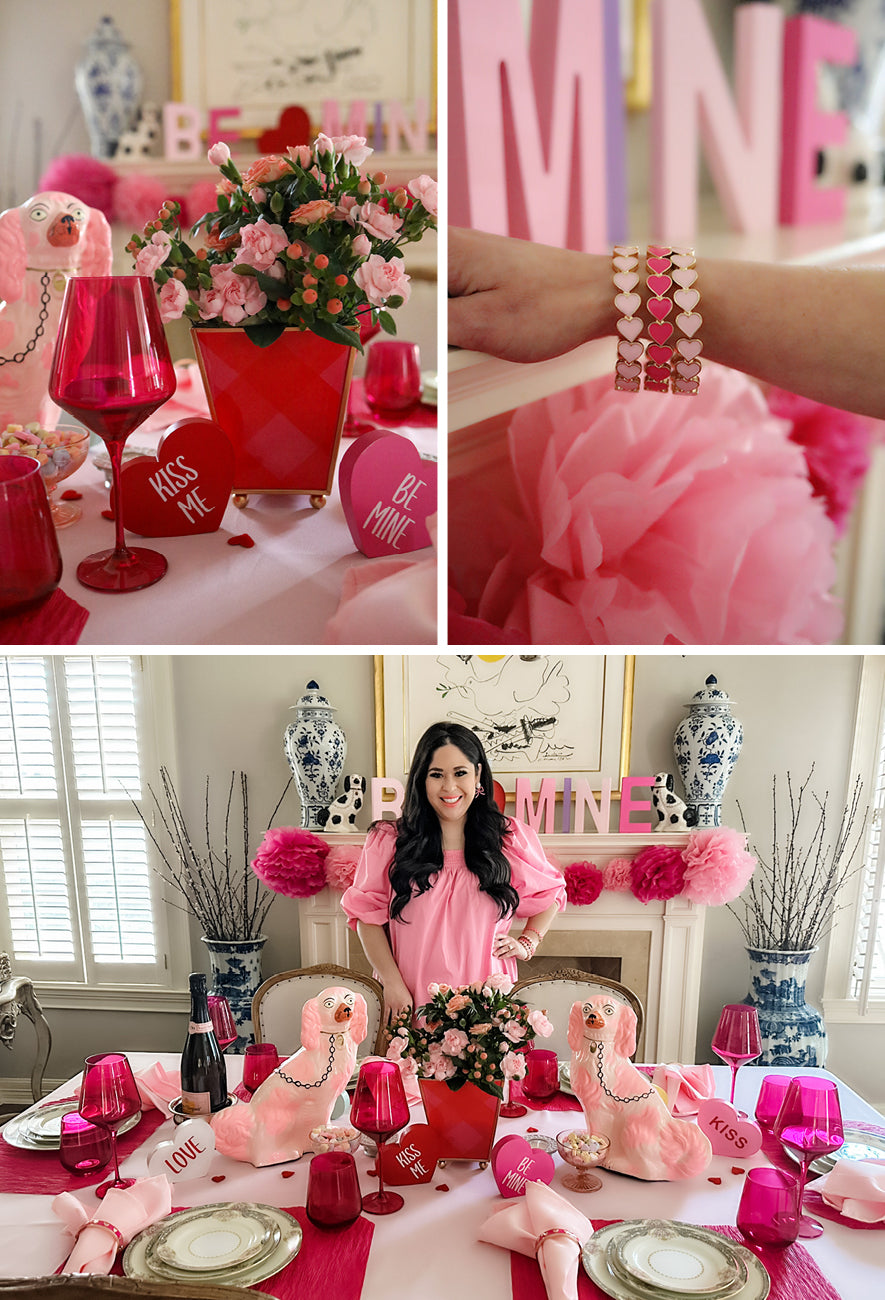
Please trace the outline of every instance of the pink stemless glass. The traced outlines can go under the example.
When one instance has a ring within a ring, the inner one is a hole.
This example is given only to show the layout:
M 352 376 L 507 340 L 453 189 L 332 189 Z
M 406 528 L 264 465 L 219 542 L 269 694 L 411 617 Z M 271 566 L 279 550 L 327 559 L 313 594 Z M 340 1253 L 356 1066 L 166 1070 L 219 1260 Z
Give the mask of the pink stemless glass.
M 141 1110 L 141 1098 L 127 1057 L 119 1053 L 102 1053 L 86 1058 L 78 1108 L 79 1114 L 86 1120 L 107 1130 L 110 1136 L 115 1178 L 109 1183 L 102 1184 L 95 1192 L 101 1198 L 111 1187 L 122 1188 L 131 1186 L 135 1180 L 120 1178 L 116 1140 L 118 1127 L 125 1120 Z
M 791 1080 L 773 1128 L 774 1134 L 783 1145 L 790 1148 L 797 1154 L 800 1163 L 799 1196 L 800 1208 L 809 1166 L 814 1159 L 825 1154 L 831 1154 L 841 1147 L 844 1140 L 842 1120 L 837 1086 L 833 1081 L 813 1076 L 799 1076 Z M 813 1238 L 821 1235 L 824 1227 L 816 1220 L 801 1214 L 798 1235 L 804 1238 Z
M 532 1049 L 526 1053 L 526 1073 L 523 1083 L 523 1093 L 533 1100 L 542 1100 L 553 1096 L 559 1089 L 558 1059 L 555 1052 L 542 1049 Z
M 12 615 L 34 607 L 48 598 L 58 585 L 62 571 L 62 561 L 39 463 L 32 456 L 0 456 L 0 616 Z
M 311 1222 L 321 1228 L 339 1228 L 349 1226 L 360 1216 L 362 1199 L 354 1157 L 348 1152 L 328 1152 L 314 1155 L 309 1168 L 306 1213 Z
M 230 1045 L 237 1040 L 238 1032 L 228 1000 L 222 995 L 209 995 L 207 999 L 210 1017 L 215 1035 L 222 1052 Z
M 111 1141 L 107 1129 L 92 1123 L 73 1110 L 62 1117 L 60 1135 L 59 1158 L 64 1168 L 74 1175 L 85 1176 L 98 1172 L 107 1165 L 111 1157 Z
M 280 1061 L 276 1046 L 271 1043 L 248 1044 L 245 1051 L 243 1078 L 243 1086 L 250 1095 L 278 1068 Z
M 762 1051 L 760 1027 L 756 1008 L 745 1004 L 727 1004 L 722 1010 L 712 1041 L 712 1050 L 730 1066 L 732 1072 L 730 1102 L 734 1102 L 736 1078 L 738 1069 L 744 1064 L 759 1057 Z
M 141 276 L 71 277 L 65 291 L 49 384 L 49 394 L 60 407 L 104 439 L 112 466 L 115 527 L 115 547 L 89 556 L 78 565 L 77 578 L 83 585 L 103 591 L 134 591 L 156 583 L 166 572 L 166 557 L 144 547 L 125 546 L 120 477 L 124 444 L 132 431 L 175 392 L 176 383 L 152 279 Z
M 760 1088 L 755 1109 L 755 1119 L 761 1128 L 768 1131 L 772 1130 L 781 1107 L 791 1080 L 788 1076 L 775 1074 L 764 1075 Z
M 405 415 L 418 404 L 421 394 L 420 356 L 418 345 L 400 340 L 376 340 L 368 350 L 364 382 L 366 401 L 375 414 Z
M 409 1109 L 399 1068 L 396 1063 L 383 1060 L 369 1060 L 361 1066 L 351 1107 L 351 1122 L 354 1127 L 372 1139 L 378 1146 L 377 1168 L 379 1181 L 379 1191 L 363 1198 L 362 1209 L 373 1214 L 388 1214 L 401 1209 L 404 1203 L 402 1196 L 385 1190 L 383 1185 L 382 1158 L 383 1144 L 409 1121 Z
M 762 1166 L 748 1169 L 735 1222 L 743 1235 L 756 1244 L 768 1246 L 784 1246 L 794 1242 L 799 1234 L 800 1218 L 800 1193 L 798 1180 L 792 1175 L 777 1169 Z

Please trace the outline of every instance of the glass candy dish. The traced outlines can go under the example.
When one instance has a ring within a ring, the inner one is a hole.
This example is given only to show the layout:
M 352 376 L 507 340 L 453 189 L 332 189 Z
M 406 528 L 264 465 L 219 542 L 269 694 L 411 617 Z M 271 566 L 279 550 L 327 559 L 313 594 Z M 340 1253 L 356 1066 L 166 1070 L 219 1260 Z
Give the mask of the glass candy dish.
M 556 1135 L 557 1150 L 562 1159 L 577 1171 L 565 1176 L 562 1181 L 564 1187 L 576 1192 L 589 1192 L 598 1190 L 603 1186 L 602 1179 L 588 1171 L 603 1160 L 610 1147 L 610 1141 L 607 1137 L 584 1130 L 565 1130 Z

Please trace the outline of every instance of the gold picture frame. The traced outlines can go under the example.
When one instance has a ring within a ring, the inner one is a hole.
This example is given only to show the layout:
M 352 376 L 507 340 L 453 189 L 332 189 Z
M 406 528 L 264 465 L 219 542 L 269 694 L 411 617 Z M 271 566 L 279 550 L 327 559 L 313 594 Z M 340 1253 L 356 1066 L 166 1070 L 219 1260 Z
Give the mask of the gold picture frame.
M 620 0 L 622 37 L 622 68 L 625 90 L 625 103 L 629 111 L 644 111 L 650 107 L 652 94 L 652 48 L 651 25 L 651 0 Z

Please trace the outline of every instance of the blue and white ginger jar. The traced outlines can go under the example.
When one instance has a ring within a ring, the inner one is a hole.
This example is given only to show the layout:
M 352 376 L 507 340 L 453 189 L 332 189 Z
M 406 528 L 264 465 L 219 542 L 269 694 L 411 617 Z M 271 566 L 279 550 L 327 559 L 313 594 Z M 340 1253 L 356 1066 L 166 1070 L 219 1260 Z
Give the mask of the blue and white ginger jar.
M 716 677 L 712 675 L 706 679 L 704 688 L 695 693 L 689 706 L 689 714 L 678 726 L 674 735 L 674 753 L 686 793 L 686 803 L 697 810 L 697 828 L 719 826 L 721 822 L 721 807 L 726 785 L 739 755 L 743 739 L 742 725 L 732 714 L 732 701 L 718 685 Z
M 345 734 L 334 718 L 335 710 L 315 681 L 309 681 L 304 695 L 295 704 L 296 720 L 286 727 L 284 743 L 286 755 L 294 776 L 302 807 L 301 828 L 321 832 L 325 826 L 321 816 L 335 797 L 337 785 L 346 761 L 347 744 Z
M 92 153 L 97 158 L 113 157 L 120 137 L 134 125 L 138 113 L 142 90 L 142 76 L 141 69 L 111 18 L 106 16 L 101 18 L 85 46 L 85 52 L 75 68 L 75 86 L 80 100 L 90 137 Z
M 816 949 L 795 951 L 747 948 L 750 964 L 750 991 L 744 1002 L 755 1007 L 759 1018 L 763 1052 L 757 1064 L 764 1065 L 802 1067 L 824 1067 L 827 1053 L 827 1038 L 824 1023 L 819 1011 L 807 1002 L 805 994 L 809 960 Z

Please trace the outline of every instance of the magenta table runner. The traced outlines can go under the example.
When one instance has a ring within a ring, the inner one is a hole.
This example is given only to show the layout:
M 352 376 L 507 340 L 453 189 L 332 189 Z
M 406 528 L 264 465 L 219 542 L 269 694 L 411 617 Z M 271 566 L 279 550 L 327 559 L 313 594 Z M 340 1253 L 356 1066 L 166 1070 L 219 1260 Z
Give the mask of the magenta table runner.
M 56 1194 L 67 1191 L 75 1191 L 101 1183 L 109 1177 L 109 1165 L 94 1175 L 84 1177 L 71 1175 L 61 1165 L 57 1150 L 37 1151 L 26 1150 L 11 1146 L 0 1137 L 0 1191 L 7 1193 L 40 1194 Z M 167 1117 L 166 1113 L 153 1109 L 142 1113 L 141 1121 L 127 1133 L 118 1138 L 118 1155 L 121 1162 L 149 1138 Z M 76 1110 L 78 1098 L 72 1097 L 70 1109 Z

